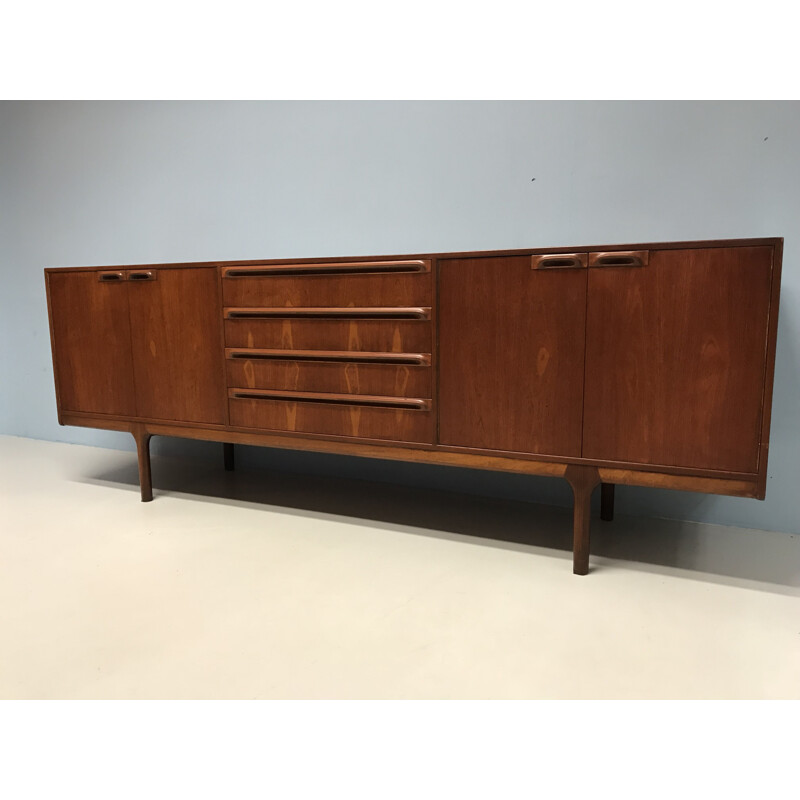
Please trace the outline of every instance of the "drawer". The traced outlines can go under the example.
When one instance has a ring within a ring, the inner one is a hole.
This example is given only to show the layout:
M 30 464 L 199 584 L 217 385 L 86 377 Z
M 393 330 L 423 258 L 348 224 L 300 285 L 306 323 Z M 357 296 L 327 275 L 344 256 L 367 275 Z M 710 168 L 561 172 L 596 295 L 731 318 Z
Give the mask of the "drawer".
M 227 347 L 298 350 L 336 350 L 399 353 L 410 352 L 431 353 L 431 327 L 429 321 L 417 319 L 332 319 L 236 318 L 225 320 L 225 338 Z
M 225 306 L 396 306 L 432 305 L 432 276 L 429 260 L 411 260 L 407 261 L 358 262 L 338 264 L 277 265 L 226 267 L 222 270 L 223 302 Z
M 260 390 L 230 389 L 229 394 L 230 422 L 231 426 L 273 431 L 305 433 L 433 444 L 435 428 L 435 417 L 428 400 L 409 400 L 394 398 L 399 403 L 419 403 L 417 407 L 410 405 L 406 407 L 389 405 L 393 398 L 379 398 L 361 395 L 352 399 L 338 395 L 308 395 L 276 397 L 258 393 Z M 382 401 L 387 405 L 377 405 L 375 401 Z
M 230 349 L 226 351 L 227 386 L 252 388 L 407 397 L 432 397 L 432 372 L 429 366 L 430 358 L 428 354 L 397 354 L 365 353 L 362 358 L 348 352 L 316 351 L 297 351 Z

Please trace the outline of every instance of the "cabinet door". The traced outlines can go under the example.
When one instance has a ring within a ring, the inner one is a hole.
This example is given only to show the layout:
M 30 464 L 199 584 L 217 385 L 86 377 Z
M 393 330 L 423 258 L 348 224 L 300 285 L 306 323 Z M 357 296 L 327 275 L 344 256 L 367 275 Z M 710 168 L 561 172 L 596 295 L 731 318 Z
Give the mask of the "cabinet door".
M 583 456 L 589 458 L 750 473 L 757 470 L 766 361 L 766 348 L 772 264 L 772 246 L 650 251 L 649 264 L 639 267 L 598 267 L 589 269 L 586 388 Z
M 216 268 L 159 268 L 151 271 L 154 280 L 136 279 L 137 273 L 147 277 L 147 271 L 130 270 L 129 290 L 133 359 L 138 411 L 139 416 L 150 419 L 219 424 L 225 423 L 224 353 L 221 337 L 221 312 Z
M 60 409 L 66 411 L 132 416 L 136 413 L 133 377 L 127 284 L 123 272 L 48 272 L 48 284 L 55 366 Z M 107 276 L 111 280 L 101 280 L 101 276 Z
M 531 257 L 496 257 L 446 260 L 440 263 L 439 306 L 439 440 L 441 444 L 487 449 L 565 456 L 580 456 L 584 360 L 587 269 L 532 269 Z

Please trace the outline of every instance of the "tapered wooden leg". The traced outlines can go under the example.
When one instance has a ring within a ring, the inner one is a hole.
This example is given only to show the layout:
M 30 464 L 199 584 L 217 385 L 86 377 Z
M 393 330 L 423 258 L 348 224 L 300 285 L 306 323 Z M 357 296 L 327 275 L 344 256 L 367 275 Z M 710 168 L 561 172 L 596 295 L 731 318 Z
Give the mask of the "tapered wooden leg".
M 142 431 L 134 431 L 133 433 L 137 446 L 140 485 L 142 502 L 148 502 L 153 500 L 151 474 L 150 451 L 149 446 L 151 435 Z
M 223 443 L 224 470 L 229 471 L 233 471 L 235 467 L 234 445 L 231 443 Z
M 591 496 L 594 489 L 600 482 L 599 474 L 596 468 L 576 465 L 568 465 L 564 476 L 570 484 L 573 491 L 574 501 L 573 532 L 573 573 L 579 575 L 588 575 L 589 567 L 590 521 Z
M 613 521 L 614 515 L 615 484 L 607 483 L 601 483 L 601 519 L 604 521 Z

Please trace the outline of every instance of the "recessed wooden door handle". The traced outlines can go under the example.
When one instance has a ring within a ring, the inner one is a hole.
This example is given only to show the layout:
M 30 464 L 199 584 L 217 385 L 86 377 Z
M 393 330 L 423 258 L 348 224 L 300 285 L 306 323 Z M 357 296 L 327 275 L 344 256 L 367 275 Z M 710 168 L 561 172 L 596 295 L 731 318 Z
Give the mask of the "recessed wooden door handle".
M 129 271 L 128 276 L 128 280 L 133 281 L 151 281 L 156 279 L 156 272 L 149 270 L 135 270 L 133 271 Z
M 98 281 L 103 282 L 120 282 L 125 280 L 125 273 L 121 271 L 104 271 L 98 273 Z
M 531 269 L 562 269 L 583 268 L 587 267 L 587 253 L 563 253 L 561 254 L 541 254 L 532 256 Z
M 647 265 L 649 258 L 649 251 L 643 250 L 641 251 L 621 251 L 593 252 L 589 254 L 589 267 L 639 267 Z

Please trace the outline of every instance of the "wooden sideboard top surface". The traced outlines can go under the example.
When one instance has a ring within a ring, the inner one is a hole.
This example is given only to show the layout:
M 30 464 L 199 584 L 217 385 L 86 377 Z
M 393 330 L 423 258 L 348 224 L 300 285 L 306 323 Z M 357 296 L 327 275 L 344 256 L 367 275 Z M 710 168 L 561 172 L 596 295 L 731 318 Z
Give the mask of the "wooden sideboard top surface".
M 435 252 L 408 254 L 392 254 L 353 256 L 254 259 L 218 260 L 213 261 L 116 264 L 46 267 L 45 272 L 64 270 L 85 271 L 163 267 L 176 268 L 242 266 L 250 266 L 276 264 L 297 264 L 334 263 L 428 259 L 500 257 L 582 252 L 607 251 L 689 249 L 748 246 L 783 246 L 784 237 L 767 237 L 692 241 L 611 244 L 472 251 Z

